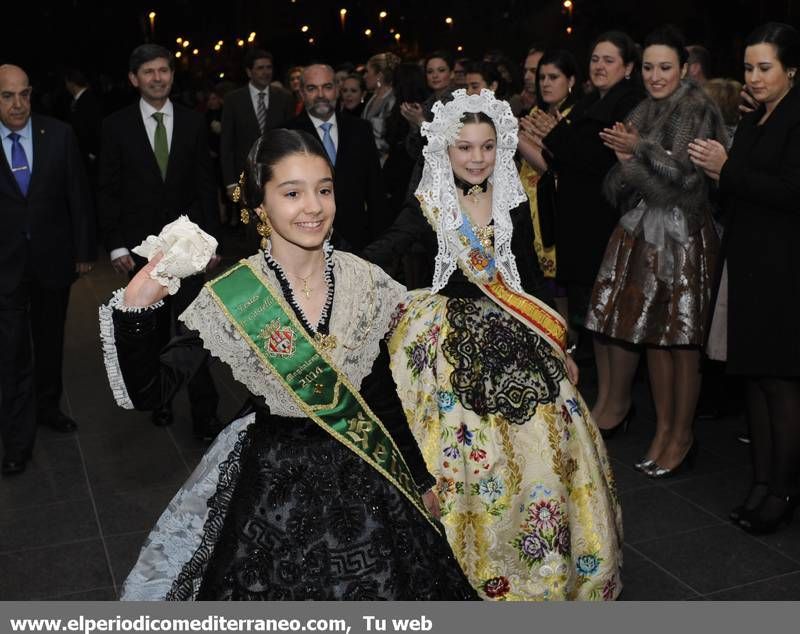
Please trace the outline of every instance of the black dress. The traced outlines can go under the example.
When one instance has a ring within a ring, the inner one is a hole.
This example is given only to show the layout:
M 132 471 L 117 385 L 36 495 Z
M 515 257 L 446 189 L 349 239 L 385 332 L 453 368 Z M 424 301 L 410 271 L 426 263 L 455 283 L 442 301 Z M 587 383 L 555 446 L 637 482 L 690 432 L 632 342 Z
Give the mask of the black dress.
M 578 101 L 568 116 L 543 139 L 549 168 L 557 177 L 557 188 L 555 194 L 555 241 L 558 265 L 556 277 L 559 283 L 584 285 L 590 287 L 594 284 L 609 238 L 619 219 L 619 212 L 602 196 L 602 184 L 606 174 L 616 161 L 613 151 L 605 147 L 598 134 L 605 128 L 625 119 L 628 114 L 644 97 L 644 93 L 633 80 L 622 80 L 601 99 L 596 91 Z
M 391 483 L 310 419 L 275 416 L 262 397 L 251 396 L 249 406 L 255 413 L 255 421 L 242 431 L 227 458 L 220 463 L 217 489 L 208 500 L 209 515 L 203 526 L 200 544 L 172 584 L 166 598 L 176 600 L 468 600 L 478 598 L 453 557 L 446 540 Z M 117 356 L 129 396 L 137 408 L 148 409 L 174 391 L 210 357 L 197 333 L 191 330 L 172 340 L 159 354 L 163 333 L 158 309 L 137 313 L 113 312 Z M 381 342 L 380 351 L 360 389 L 363 398 L 388 429 L 403 454 L 420 493 L 434 484 L 409 430 L 390 374 L 386 346 Z M 300 322 L 311 332 L 310 327 L 292 300 L 290 288 L 282 274 L 277 277 Z M 333 295 L 331 291 L 318 332 L 326 334 Z
M 417 198 L 409 197 L 406 206 L 386 233 L 363 250 L 361 257 L 378 265 L 391 274 L 393 265 L 412 244 L 417 244 L 425 275 L 408 289 L 432 286 L 433 263 L 438 250 L 436 233 L 425 218 Z M 526 201 L 510 211 L 513 228 L 512 232 L 511 249 L 515 257 L 522 287 L 526 292 L 551 305 L 552 298 L 546 289 L 543 276 L 533 249 L 533 229 L 529 205 Z M 473 282 L 469 281 L 460 268 L 456 268 L 439 294 L 449 297 L 484 298 L 484 294 Z
M 723 241 L 723 252 L 728 266 L 728 372 L 741 375 L 800 377 L 800 331 L 797 324 L 800 311 L 800 250 L 797 245 L 800 234 L 800 88 L 795 87 L 786 95 L 763 125 L 757 125 L 764 114 L 763 108 L 743 118 L 738 128 L 727 160 L 721 172 L 719 185 L 722 205 L 728 219 Z

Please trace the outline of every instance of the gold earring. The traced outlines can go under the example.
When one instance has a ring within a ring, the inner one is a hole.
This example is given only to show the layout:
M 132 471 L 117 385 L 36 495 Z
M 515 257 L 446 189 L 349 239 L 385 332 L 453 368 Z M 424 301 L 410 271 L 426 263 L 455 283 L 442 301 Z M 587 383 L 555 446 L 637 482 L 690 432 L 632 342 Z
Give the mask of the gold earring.
M 245 173 L 243 170 L 240 175 L 239 180 L 232 194 L 232 199 L 234 203 L 238 203 L 242 202 L 242 194 L 245 184 Z M 249 224 L 250 218 L 249 208 L 242 206 L 240 210 L 240 222 L 245 225 Z
M 272 233 L 272 228 L 269 222 L 266 212 L 262 212 L 256 211 L 259 218 L 259 222 L 256 226 L 257 233 L 261 236 L 261 240 L 260 245 L 262 250 L 267 250 L 269 239 Z

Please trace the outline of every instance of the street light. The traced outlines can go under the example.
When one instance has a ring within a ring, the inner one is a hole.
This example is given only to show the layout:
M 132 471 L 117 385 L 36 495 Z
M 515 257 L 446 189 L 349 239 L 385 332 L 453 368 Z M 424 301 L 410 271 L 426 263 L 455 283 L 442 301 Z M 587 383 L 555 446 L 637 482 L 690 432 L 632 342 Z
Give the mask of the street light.
M 369 28 L 367 28 L 364 32 L 364 33 L 367 37 L 371 37 L 372 33 L 372 30 Z
M 188 48 L 190 44 L 189 40 L 184 40 L 182 44 L 183 49 L 184 48 Z
M 345 26 L 347 12 L 347 8 L 341 8 L 339 14 L 340 12 L 340 22 L 342 30 L 344 30 Z
M 251 32 L 248 37 L 248 40 L 246 40 L 250 43 L 253 43 L 256 37 L 256 32 Z
M 177 51 L 175 54 L 175 58 L 181 58 L 182 54 L 182 52 L 181 51 Z
M 453 18 L 451 17 L 446 17 L 445 20 L 446 24 L 452 26 L 453 22 Z
M 221 50 L 221 46 L 217 43 L 214 47 L 214 49 L 217 53 L 218 52 Z
M 237 40 L 237 46 L 242 47 L 244 46 L 244 40 L 240 38 L 240 39 Z
M 309 29 L 308 25 L 303 25 L 301 28 L 301 32 L 305 33 L 309 31 Z
M 394 38 L 397 42 L 398 41 L 402 38 L 401 37 L 400 33 L 395 33 Z
M 379 19 L 383 20 L 384 19 L 388 16 L 388 13 L 385 11 L 381 11 L 379 14 Z
M 195 48 L 194 50 L 193 48 L 192 54 L 196 56 L 197 55 L 199 54 L 199 49 Z
M 176 43 L 180 45 L 183 41 L 183 39 L 182 37 L 178 37 L 176 40 Z

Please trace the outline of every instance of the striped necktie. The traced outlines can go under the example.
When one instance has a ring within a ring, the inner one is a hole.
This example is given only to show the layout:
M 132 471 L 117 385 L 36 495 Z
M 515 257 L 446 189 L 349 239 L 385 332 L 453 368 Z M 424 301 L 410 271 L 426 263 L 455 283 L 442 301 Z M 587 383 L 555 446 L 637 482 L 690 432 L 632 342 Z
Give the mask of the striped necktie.
M 267 113 L 265 103 L 265 92 L 261 91 L 262 92 L 258 92 L 257 111 L 257 118 L 260 131 L 263 134 L 265 130 L 266 118 Z

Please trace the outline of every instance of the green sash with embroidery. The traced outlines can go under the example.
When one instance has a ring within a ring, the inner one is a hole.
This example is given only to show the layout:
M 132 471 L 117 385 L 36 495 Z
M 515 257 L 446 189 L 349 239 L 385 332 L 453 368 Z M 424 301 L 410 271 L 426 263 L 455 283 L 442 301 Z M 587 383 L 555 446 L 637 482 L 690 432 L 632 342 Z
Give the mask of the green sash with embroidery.
M 269 284 L 243 259 L 239 264 L 207 285 L 211 295 L 268 371 L 278 379 L 302 411 L 324 430 L 359 456 L 401 491 L 439 532 L 439 527 L 426 510 L 404 459 L 387 430 L 345 375 L 334 367 L 324 350 L 322 344 L 309 336 L 279 292 L 273 292 Z

